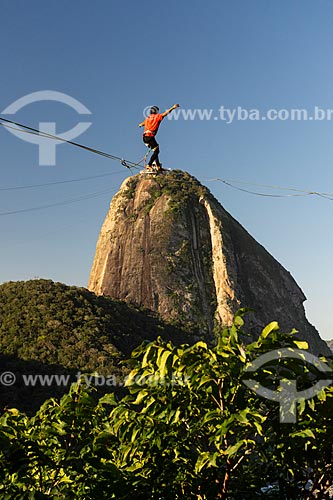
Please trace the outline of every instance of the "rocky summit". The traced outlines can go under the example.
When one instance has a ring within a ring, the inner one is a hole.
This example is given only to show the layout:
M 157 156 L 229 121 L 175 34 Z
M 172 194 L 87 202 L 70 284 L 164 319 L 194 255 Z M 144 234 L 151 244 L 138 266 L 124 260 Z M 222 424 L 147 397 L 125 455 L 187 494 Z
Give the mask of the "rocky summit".
M 113 199 L 99 236 L 88 288 L 99 295 L 105 295 L 156 311 L 166 321 L 184 325 L 196 335 L 211 337 L 215 327 L 230 325 L 236 311 L 242 307 L 252 308 L 253 312 L 247 315 L 247 326 L 253 338 L 257 337 L 263 326 L 274 320 L 286 331 L 297 328 L 299 338 L 307 340 L 311 351 L 317 354 L 329 354 L 329 348 L 306 318 L 303 303 L 306 297 L 291 275 L 223 208 L 206 187 L 202 186 L 194 177 L 185 172 L 175 170 L 156 175 L 138 174 L 126 179 Z

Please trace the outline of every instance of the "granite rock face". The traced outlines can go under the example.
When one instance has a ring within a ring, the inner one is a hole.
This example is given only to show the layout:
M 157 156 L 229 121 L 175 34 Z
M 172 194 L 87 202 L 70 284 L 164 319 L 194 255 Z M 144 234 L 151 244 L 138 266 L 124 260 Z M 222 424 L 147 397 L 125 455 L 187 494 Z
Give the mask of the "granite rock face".
M 333 354 L 333 339 L 325 342 L 327 343 L 327 344 L 330 349 L 332 354 Z
M 256 311 L 247 316 L 247 327 L 254 339 L 259 334 L 262 327 L 274 320 L 279 322 L 281 329 L 288 331 L 295 327 L 299 332 L 299 337 L 308 341 L 312 352 L 316 353 L 329 354 L 329 349 L 316 330 L 306 319 L 303 302 L 307 299 L 292 277 L 220 204 L 207 189 L 189 174 L 178 170 L 156 176 L 139 174 L 125 180 L 119 191 L 112 200 L 109 211 L 100 232 L 88 287 L 92 291 L 99 295 L 105 295 L 157 311 L 164 319 L 185 325 L 201 335 L 211 337 L 215 324 L 230 325 L 235 312 L 241 307 L 251 307 Z

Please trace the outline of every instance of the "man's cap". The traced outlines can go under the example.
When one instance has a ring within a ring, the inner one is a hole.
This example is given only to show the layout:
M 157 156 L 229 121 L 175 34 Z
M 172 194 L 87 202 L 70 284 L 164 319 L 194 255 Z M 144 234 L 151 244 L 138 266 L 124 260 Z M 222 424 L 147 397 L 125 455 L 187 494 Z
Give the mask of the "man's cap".
M 152 114 L 155 114 L 159 112 L 159 107 L 157 106 L 152 106 L 150 110 L 151 115 Z

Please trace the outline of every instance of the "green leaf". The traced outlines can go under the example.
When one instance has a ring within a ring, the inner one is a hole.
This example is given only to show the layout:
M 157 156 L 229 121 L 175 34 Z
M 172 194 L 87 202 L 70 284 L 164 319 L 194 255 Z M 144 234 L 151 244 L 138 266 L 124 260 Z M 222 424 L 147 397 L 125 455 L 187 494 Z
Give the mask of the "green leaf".
M 138 405 L 146 398 L 149 393 L 148 394 L 148 390 L 144 389 L 145 390 L 142 390 L 138 393 L 136 398 L 135 401 L 131 404 L 135 405 Z
M 220 419 L 221 419 L 221 412 L 217 410 L 213 410 L 205 413 L 205 415 L 203 415 L 202 423 L 205 424 L 213 420 Z
M 314 399 L 310 399 L 307 401 L 308 405 L 313 412 L 315 409 L 315 403 Z
M 237 327 L 239 328 L 243 326 L 244 325 L 244 321 L 242 317 L 240 315 L 236 315 L 234 318 L 233 324 Z
M 201 472 L 202 469 L 206 467 L 208 468 L 211 467 L 217 467 L 216 461 L 219 455 L 218 451 L 213 453 L 211 452 L 204 452 L 199 455 L 199 456 L 195 465 L 195 472 L 197 473 Z
M 165 376 L 168 370 L 167 371 L 166 364 L 168 359 L 171 355 L 172 353 L 169 351 L 164 351 L 159 361 L 158 366 L 160 373 L 162 377 Z
M 295 432 L 290 434 L 291 437 L 303 437 L 301 438 L 309 437 L 313 439 L 315 439 L 315 436 L 312 430 L 310 429 L 306 429 L 301 431 Z
M 202 349 L 207 350 L 207 345 L 206 343 L 202 341 L 199 341 L 195 343 L 193 347 L 198 348 L 204 348 Z
M 115 394 L 112 393 L 104 395 L 102 398 L 99 399 L 99 404 L 105 404 L 115 406 L 117 403 L 116 399 Z
M 142 368 L 143 368 L 150 364 L 149 363 L 152 358 L 155 354 L 155 349 L 153 344 L 148 344 L 148 345 L 146 348 L 144 356 L 142 360 Z
M 203 375 L 205 376 L 201 377 L 199 384 L 197 387 L 197 389 L 201 388 L 203 385 L 213 381 L 214 379 L 210 376 L 212 375 Z
M 327 400 L 326 399 L 327 394 L 325 388 L 324 388 L 317 394 L 317 398 L 321 401 L 323 402 Z
M 293 342 L 296 346 L 298 349 L 307 350 L 308 348 L 309 347 L 307 342 L 305 341 L 303 341 L 293 340 Z
M 230 457 L 230 458 L 236 455 L 240 448 L 245 444 L 245 440 L 240 440 L 242 441 L 239 441 L 233 445 L 228 446 L 225 453 L 226 453 L 226 455 Z
M 298 403 L 298 411 L 299 415 L 302 415 L 306 407 L 306 403 L 304 399 L 300 399 Z
M 263 329 L 261 335 L 259 336 L 263 339 L 267 338 L 273 331 L 275 331 L 279 330 L 279 327 L 278 322 L 274 321 L 270 323 Z

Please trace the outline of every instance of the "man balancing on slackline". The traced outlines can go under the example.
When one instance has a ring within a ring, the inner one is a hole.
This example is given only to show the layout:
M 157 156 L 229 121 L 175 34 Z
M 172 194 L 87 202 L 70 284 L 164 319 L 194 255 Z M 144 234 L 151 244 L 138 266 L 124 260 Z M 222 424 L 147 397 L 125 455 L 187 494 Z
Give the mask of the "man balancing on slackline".
M 146 168 L 149 171 L 163 171 L 162 166 L 159 160 L 159 145 L 155 138 L 160 124 L 164 117 L 171 113 L 175 109 L 179 107 L 179 104 L 175 104 L 170 108 L 160 115 L 158 106 L 152 106 L 150 110 L 150 114 L 144 121 L 139 124 L 139 128 L 140 127 L 144 126 L 143 139 L 144 142 L 153 152 Z

